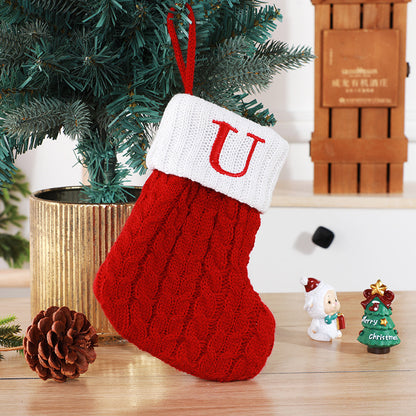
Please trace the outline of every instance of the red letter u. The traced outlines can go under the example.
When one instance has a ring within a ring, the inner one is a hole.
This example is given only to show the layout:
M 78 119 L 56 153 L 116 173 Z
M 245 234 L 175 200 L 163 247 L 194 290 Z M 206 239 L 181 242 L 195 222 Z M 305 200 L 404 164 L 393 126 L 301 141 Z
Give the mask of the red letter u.
M 237 134 L 238 130 L 233 127 L 229 124 L 223 121 L 213 120 L 213 123 L 218 124 L 220 127 L 213 145 L 210 156 L 210 163 L 213 168 L 218 172 L 224 175 L 235 177 L 241 177 L 245 175 L 249 167 L 250 161 L 255 149 L 258 142 L 265 143 L 265 140 L 258 137 L 250 133 L 247 133 L 247 136 L 253 139 L 253 142 L 246 161 L 244 168 L 241 172 L 235 173 L 229 172 L 224 170 L 220 165 L 219 160 L 222 149 L 226 139 L 230 130 Z

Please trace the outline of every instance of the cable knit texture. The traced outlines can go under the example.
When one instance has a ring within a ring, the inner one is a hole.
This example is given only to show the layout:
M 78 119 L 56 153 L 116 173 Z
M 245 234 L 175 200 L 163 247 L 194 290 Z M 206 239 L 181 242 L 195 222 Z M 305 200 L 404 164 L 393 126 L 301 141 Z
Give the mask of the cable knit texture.
M 249 205 L 264 213 L 270 205 L 271 199 L 279 174 L 288 154 L 288 143 L 271 128 L 259 125 L 228 110 L 197 97 L 186 94 L 177 94 L 171 100 L 166 108 L 154 141 L 148 153 L 146 163 L 150 170 L 155 169 L 178 176 L 188 178 Z
M 260 372 L 272 350 L 274 341 L 275 322 L 272 314 L 253 289 L 248 278 L 247 266 L 260 222 L 259 210 L 191 180 L 154 170 L 146 183 L 129 219 L 98 273 L 94 283 L 94 292 L 108 318 L 116 330 L 129 341 L 175 368 L 208 380 L 229 381 L 250 379 Z

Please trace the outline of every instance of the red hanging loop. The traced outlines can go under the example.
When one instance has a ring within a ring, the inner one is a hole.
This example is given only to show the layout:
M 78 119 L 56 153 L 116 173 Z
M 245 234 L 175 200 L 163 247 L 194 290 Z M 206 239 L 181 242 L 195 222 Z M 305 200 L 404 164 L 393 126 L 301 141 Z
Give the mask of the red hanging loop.
M 167 26 L 169 34 L 171 38 L 176 60 L 185 89 L 185 93 L 192 95 L 194 76 L 195 59 L 196 39 L 196 30 L 195 17 L 192 8 L 187 2 L 186 6 L 189 12 L 189 16 L 191 23 L 189 27 L 189 31 L 187 55 L 187 61 L 185 65 L 176 32 L 173 21 L 175 9 L 174 7 L 171 8 L 167 18 Z

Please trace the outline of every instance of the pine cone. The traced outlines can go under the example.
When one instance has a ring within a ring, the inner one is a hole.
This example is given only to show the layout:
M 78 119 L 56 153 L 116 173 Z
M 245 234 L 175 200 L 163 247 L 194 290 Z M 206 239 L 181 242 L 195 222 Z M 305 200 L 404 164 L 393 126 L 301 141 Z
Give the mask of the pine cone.
M 28 327 L 24 340 L 24 352 L 26 360 L 32 370 L 37 372 L 38 376 L 44 380 L 51 378 L 59 382 L 64 382 L 69 378 L 77 378 L 81 374 L 86 372 L 89 364 L 94 362 L 96 358 L 94 348 L 97 344 L 98 337 L 95 330 L 91 325 L 84 314 L 72 311 L 66 306 L 62 307 L 52 306 L 45 311 L 41 311 L 33 320 L 32 324 Z

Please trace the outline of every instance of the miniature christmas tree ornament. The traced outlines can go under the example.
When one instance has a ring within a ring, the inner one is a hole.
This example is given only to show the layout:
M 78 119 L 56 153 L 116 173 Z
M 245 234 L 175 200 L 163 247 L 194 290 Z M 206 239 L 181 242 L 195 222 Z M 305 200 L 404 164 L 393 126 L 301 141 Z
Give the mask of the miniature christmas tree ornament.
M 390 352 L 390 347 L 399 344 L 400 340 L 394 323 L 390 316 L 392 312 L 391 304 L 394 299 L 394 293 L 386 288 L 387 287 L 379 280 L 363 292 L 365 299 L 361 303 L 365 311 L 361 322 L 364 329 L 359 332 L 358 341 L 367 346 L 367 352 L 377 354 L 385 354 Z
M 341 329 L 345 329 L 345 322 L 343 314 L 339 313 L 341 304 L 338 300 L 337 295 L 333 287 L 325 283 L 314 278 L 302 278 L 301 281 L 305 288 L 305 303 L 304 308 L 312 318 L 312 322 L 307 331 L 308 335 L 313 339 L 319 341 L 331 341 L 342 336 Z

